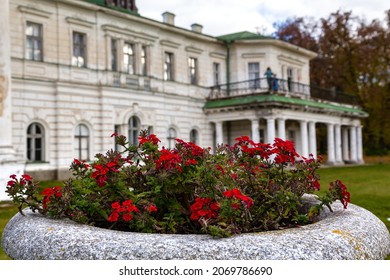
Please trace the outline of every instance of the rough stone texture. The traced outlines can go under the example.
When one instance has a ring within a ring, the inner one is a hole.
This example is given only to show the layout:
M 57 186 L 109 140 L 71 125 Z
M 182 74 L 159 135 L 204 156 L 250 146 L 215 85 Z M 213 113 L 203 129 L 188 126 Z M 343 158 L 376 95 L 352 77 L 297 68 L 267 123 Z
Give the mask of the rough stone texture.
M 345 211 L 340 202 L 331 205 L 335 212 L 324 211 L 319 222 L 298 228 L 249 234 L 244 234 L 225 239 L 213 238 L 207 235 L 168 235 L 121 232 L 77 224 L 69 220 L 60 220 L 50 219 L 25 209 L 26 217 L 18 214 L 11 219 L 5 228 L 2 239 L 3 250 L 12 258 L 17 259 L 109 259 L 129 260 L 134 259 L 142 260 L 195 259 L 241 259 L 245 260 L 258 259 L 272 260 L 295 259 L 323 260 L 342 259 L 384 259 L 390 252 L 390 236 L 386 227 L 378 218 L 368 211 L 351 203 Z

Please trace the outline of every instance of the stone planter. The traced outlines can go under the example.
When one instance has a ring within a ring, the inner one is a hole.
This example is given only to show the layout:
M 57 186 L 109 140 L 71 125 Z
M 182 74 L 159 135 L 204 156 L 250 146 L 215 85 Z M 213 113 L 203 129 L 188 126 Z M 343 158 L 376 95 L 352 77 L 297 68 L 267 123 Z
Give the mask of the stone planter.
M 196 259 L 210 259 L 215 260 L 240 259 L 244 260 L 261 259 L 267 260 L 296 259 L 317 260 L 340 259 L 384 259 L 390 252 L 390 236 L 386 227 L 378 218 L 368 211 L 351 203 L 345 211 L 340 202 L 331 205 L 335 212 L 324 211 L 319 221 L 313 224 L 297 228 L 249 234 L 244 234 L 224 239 L 216 238 L 206 235 L 171 235 L 122 232 L 104 229 L 78 224 L 66 219 L 59 220 L 47 218 L 25 209 L 26 216 L 17 214 L 10 220 L 5 229 L 2 238 L 3 249 L 12 259 L 109 259 L 129 260 L 136 259 L 140 260 L 175 259 L 187 260 Z

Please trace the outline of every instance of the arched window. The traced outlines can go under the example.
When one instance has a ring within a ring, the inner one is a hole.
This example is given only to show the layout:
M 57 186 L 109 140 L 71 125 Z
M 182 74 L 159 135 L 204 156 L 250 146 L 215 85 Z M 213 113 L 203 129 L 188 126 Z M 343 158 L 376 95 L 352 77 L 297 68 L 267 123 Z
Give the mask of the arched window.
M 168 148 L 170 148 L 171 149 L 175 147 L 175 139 L 177 138 L 177 134 L 175 129 L 173 128 L 169 128 L 168 133 L 167 139 L 168 141 Z
M 42 125 L 38 123 L 33 123 L 28 126 L 27 131 L 27 159 L 30 161 L 44 161 L 45 159 L 44 154 L 45 140 L 44 129 Z
M 197 130 L 193 129 L 190 132 L 190 142 L 191 142 L 198 145 L 199 143 L 199 134 Z
M 90 154 L 89 141 L 90 143 L 90 135 L 89 130 L 87 126 L 83 124 L 80 124 L 76 126 L 74 133 L 74 137 L 75 143 L 74 148 L 75 146 L 74 154 L 77 159 L 82 160 L 89 160 Z
M 141 123 L 139 119 L 136 117 L 134 116 L 129 119 L 128 128 L 128 133 L 129 143 L 132 145 L 138 145 L 138 138 L 141 128 Z

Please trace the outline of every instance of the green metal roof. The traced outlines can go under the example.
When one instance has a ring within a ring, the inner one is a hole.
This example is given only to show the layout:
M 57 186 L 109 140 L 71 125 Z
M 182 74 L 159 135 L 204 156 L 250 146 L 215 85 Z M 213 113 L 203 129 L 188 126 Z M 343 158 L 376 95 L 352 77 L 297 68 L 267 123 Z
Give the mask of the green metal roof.
M 243 40 L 247 40 L 266 39 L 274 39 L 273 37 L 265 36 L 247 31 L 242 31 L 244 32 L 240 32 L 218 36 L 217 38 L 221 40 L 230 42 L 234 41 Z
M 275 95 L 269 94 L 271 95 L 252 95 L 230 98 L 226 99 L 212 100 L 207 101 L 204 107 L 206 109 L 210 109 L 227 107 L 247 105 L 259 103 L 264 103 L 275 102 L 284 104 L 289 105 L 295 105 L 304 107 L 306 106 L 312 108 L 323 109 L 327 111 L 334 111 L 347 113 L 352 114 L 357 114 L 363 117 L 367 117 L 368 115 L 366 112 L 360 109 L 336 104 L 327 103 L 319 102 L 314 100 L 310 100 L 288 97 L 287 96 Z

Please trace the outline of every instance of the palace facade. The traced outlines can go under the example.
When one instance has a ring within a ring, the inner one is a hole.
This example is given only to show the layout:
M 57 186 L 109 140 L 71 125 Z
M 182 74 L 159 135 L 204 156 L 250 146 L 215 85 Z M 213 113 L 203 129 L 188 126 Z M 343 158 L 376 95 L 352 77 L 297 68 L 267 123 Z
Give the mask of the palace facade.
M 0 0 L 0 123 L 1 127 L 0 140 L 0 189 L 4 189 L 10 173 L 30 173 L 38 179 L 62 179 L 68 176 L 69 165 L 73 158 L 93 160 L 95 154 L 116 147 L 110 135 L 114 132 L 126 135 L 131 143 L 136 143 L 139 131 L 145 129 L 157 135 L 165 147 L 174 147 L 175 137 L 194 142 L 200 146 L 213 148 L 218 144 L 231 144 L 237 136 L 248 135 L 255 141 L 272 142 L 275 137 L 294 141 L 298 152 L 304 156 L 311 154 L 317 157 L 320 141 L 325 144 L 328 164 L 363 163 L 362 132 L 361 119 L 368 116 L 351 99 L 312 87 L 309 80 L 309 63 L 317 54 L 274 38 L 246 31 L 217 37 L 204 34 L 200 23 L 195 23 L 187 29 L 175 25 L 175 15 L 169 12 L 163 13 L 161 22 L 145 18 L 137 8 L 135 1 L 95 0 L 74 1 L 68 0 Z M 271 82 L 264 74 L 269 66 L 275 76 Z

